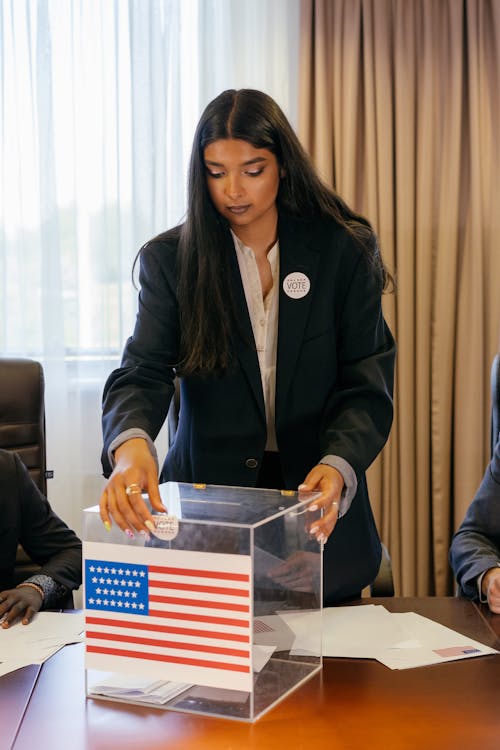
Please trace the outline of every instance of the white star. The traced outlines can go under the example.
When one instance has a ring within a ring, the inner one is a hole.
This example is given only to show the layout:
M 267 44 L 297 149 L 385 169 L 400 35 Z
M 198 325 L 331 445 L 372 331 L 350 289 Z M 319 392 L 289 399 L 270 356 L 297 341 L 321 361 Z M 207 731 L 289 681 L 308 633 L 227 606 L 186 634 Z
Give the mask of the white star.
M 95 583 L 93 584 L 97 583 L 98 580 L 97 577 L 93 577 L 92 579 L 92 583 Z
M 93 565 L 89 566 L 89 570 L 90 572 L 94 572 L 95 571 L 95 567 L 96 566 Z

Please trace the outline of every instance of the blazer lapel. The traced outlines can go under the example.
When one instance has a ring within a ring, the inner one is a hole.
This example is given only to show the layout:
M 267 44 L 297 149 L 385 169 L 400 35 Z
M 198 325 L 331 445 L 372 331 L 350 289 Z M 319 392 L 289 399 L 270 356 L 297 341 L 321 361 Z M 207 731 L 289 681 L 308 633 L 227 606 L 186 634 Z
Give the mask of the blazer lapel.
M 280 415 L 285 407 L 288 391 L 294 372 L 297 360 L 303 341 L 304 333 L 308 318 L 315 285 L 319 255 L 309 244 L 307 225 L 302 222 L 284 217 L 279 224 L 280 270 L 278 342 L 276 382 L 276 422 L 278 426 Z M 295 278 L 304 281 L 309 281 L 310 287 L 307 295 L 295 297 L 288 283 Z
M 236 352 L 240 365 L 249 385 L 264 423 L 266 419 L 261 377 L 259 363 L 254 340 L 253 331 L 235 249 L 231 234 L 228 231 L 227 250 L 231 257 L 230 266 L 232 291 L 236 309 L 239 317 L 237 323 L 238 329 L 235 344 Z

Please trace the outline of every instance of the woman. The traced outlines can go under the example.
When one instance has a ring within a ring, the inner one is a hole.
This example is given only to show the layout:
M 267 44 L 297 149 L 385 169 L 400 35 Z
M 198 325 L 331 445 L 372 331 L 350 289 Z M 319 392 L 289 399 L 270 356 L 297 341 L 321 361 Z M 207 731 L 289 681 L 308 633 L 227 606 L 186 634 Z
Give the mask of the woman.
M 207 106 L 195 132 L 189 174 L 186 222 L 147 243 L 141 251 L 139 308 L 134 334 L 127 342 L 120 368 L 110 375 L 103 394 L 104 474 L 110 477 L 100 500 L 102 522 L 109 529 L 111 518 L 129 535 L 152 528 L 152 518 L 140 494 L 147 491 L 153 508 L 162 511 L 153 441 L 165 419 L 174 389 L 174 377 L 180 377 L 181 405 L 178 430 L 162 469 L 161 480 L 322 491 L 314 507 L 323 509 L 323 516 L 309 532 L 324 544 L 324 603 L 357 595 L 377 575 L 381 549 L 368 498 L 364 472 L 383 447 L 392 424 L 392 393 L 395 344 L 381 312 L 381 292 L 390 282 L 371 227 L 320 180 L 282 111 L 268 95 L 254 90 L 225 91 Z

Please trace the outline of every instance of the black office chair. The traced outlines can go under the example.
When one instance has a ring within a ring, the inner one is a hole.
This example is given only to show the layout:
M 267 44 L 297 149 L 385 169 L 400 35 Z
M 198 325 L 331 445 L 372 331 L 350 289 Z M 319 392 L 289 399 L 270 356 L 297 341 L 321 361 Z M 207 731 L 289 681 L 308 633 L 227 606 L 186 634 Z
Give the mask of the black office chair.
M 494 449 L 500 433 L 500 353 L 497 353 L 493 360 L 491 371 L 491 456 L 493 456 Z
M 391 558 L 386 546 L 382 542 L 382 556 L 379 571 L 375 579 L 370 585 L 370 595 L 373 597 L 393 597 L 395 592 L 394 587 Z
M 0 358 L 0 448 L 17 452 L 20 458 L 28 469 L 31 476 L 43 494 L 47 493 L 45 419 L 44 394 L 45 387 L 43 369 L 40 363 L 30 359 Z
M 28 469 L 31 476 L 43 494 L 47 494 L 46 448 L 44 394 L 45 389 L 43 368 L 39 362 L 29 359 L 1 357 L 0 362 L 0 448 L 11 451 L 15 451 Z M 40 566 L 33 562 L 19 544 L 14 575 L 16 585 L 38 571 Z

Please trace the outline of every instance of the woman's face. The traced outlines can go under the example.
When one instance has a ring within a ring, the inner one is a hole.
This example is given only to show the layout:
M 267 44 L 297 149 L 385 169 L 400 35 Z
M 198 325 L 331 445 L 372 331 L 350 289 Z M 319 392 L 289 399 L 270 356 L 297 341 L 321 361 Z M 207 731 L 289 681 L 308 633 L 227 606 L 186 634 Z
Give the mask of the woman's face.
M 277 216 L 276 200 L 280 179 L 280 167 L 274 154 L 266 149 L 256 148 L 246 141 L 238 139 L 222 139 L 213 142 L 205 148 L 204 157 L 208 190 L 217 211 L 227 219 L 234 232 L 238 235 L 238 231 L 252 229 L 265 232 L 268 227 L 271 233 L 275 233 Z

